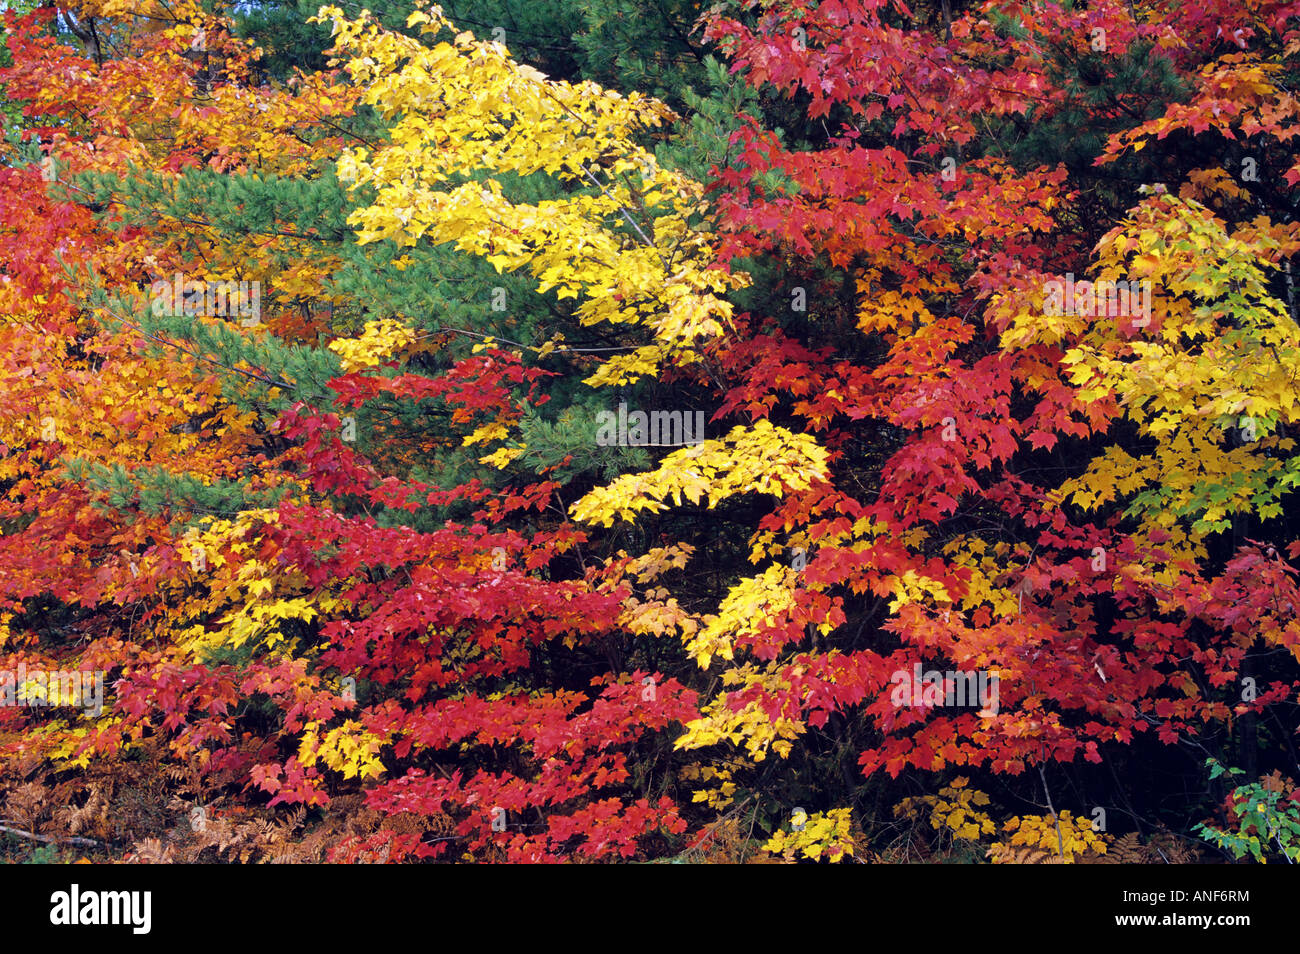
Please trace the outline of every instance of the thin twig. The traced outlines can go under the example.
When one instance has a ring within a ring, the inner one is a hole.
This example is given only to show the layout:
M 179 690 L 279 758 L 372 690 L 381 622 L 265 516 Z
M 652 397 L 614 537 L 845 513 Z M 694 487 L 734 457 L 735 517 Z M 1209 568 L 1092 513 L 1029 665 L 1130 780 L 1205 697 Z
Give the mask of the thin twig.
M 25 839 L 34 840 L 45 843 L 65 843 L 74 845 L 94 847 L 103 847 L 102 843 L 92 839 L 74 836 L 70 836 L 62 839 L 30 832 L 4 825 L 0 825 L 0 832 L 11 834 Z
M 1038 767 L 1040 776 L 1050 812 L 1054 821 L 1058 838 L 1058 851 L 1062 861 L 1065 861 L 1065 855 L 1063 847 L 1063 841 L 1059 818 L 1054 808 L 1048 787 L 1044 769 L 1041 763 Z

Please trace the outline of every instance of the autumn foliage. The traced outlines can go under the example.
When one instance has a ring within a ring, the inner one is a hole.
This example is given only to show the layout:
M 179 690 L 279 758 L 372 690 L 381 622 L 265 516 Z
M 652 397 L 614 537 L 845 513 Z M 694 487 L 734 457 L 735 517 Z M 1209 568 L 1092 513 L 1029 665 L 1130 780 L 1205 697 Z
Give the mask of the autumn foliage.
M 1161 850 L 1180 859 L 1296 857 L 1300 649 L 1300 329 L 1295 282 L 1300 4 L 1269 0 L 916 0 L 749 0 L 668 7 L 701 52 L 668 97 L 638 88 L 624 58 L 599 77 L 550 75 L 500 39 L 423 2 L 354 15 L 328 5 L 300 29 L 321 43 L 322 69 L 268 66 L 277 37 L 221 4 L 90 0 L 5 16 L 7 129 L 0 196 L 0 678 L 0 818 L 55 845 L 77 836 L 111 861 L 262 861 L 975 860 L 1076 862 Z M 597 440 L 598 416 L 662 408 L 660 440 Z M 100 673 L 103 698 L 90 703 L 19 673 Z M 1239 767 L 1270 806 L 1256 818 L 1207 759 Z M 691 443 L 667 439 L 667 420 L 703 410 L 707 432 Z M 966 673 L 978 704 L 950 698 Z

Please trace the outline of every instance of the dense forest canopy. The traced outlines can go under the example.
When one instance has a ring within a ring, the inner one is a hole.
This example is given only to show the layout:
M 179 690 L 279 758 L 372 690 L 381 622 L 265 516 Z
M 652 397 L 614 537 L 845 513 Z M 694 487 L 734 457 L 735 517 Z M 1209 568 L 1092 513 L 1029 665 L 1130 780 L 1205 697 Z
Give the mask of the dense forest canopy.
M 465 0 L 372 3 L 87 0 L 7 6 L 0 76 L 5 126 L 0 189 L 0 809 L 7 858 L 165 861 L 1295 861 L 1300 855 L 1300 508 L 1300 303 L 1296 296 L 1300 3 L 1274 0 Z

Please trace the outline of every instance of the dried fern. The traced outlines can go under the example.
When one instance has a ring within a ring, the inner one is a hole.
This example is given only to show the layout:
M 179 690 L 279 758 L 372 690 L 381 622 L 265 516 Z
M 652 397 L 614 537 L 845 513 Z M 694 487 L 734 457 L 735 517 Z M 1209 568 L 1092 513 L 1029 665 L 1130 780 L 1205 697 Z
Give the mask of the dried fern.
M 1031 846 L 1015 846 L 998 843 L 989 849 L 986 855 L 994 864 L 1063 864 L 1062 859 L 1057 855 L 1049 853 L 1039 848 Z

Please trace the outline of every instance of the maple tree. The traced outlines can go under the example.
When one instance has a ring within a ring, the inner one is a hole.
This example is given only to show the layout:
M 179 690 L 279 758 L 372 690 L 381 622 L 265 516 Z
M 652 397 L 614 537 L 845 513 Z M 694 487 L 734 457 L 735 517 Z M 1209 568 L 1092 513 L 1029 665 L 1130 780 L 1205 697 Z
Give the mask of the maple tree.
M 0 671 L 105 673 L 103 711 L 79 715 L 28 683 L 0 711 L 0 799 L 33 829 L 95 836 L 110 856 L 141 860 L 528 861 L 774 857 L 787 860 L 893 859 L 886 832 L 903 820 L 931 833 L 933 850 L 986 861 L 1097 860 L 1115 843 L 1094 811 L 1115 808 L 1138 827 L 1181 826 L 1242 852 L 1233 800 L 1206 752 L 1262 780 L 1274 818 L 1285 818 L 1300 688 L 1300 540 L 1294 522 L 1300 342 L 1291 260 L 1300 249 L 1294 205 L 1300 3 L 1147 2 L 738 0 L 705 10 L 610 0 L 564 18 L 565 43 L 544 42 L 549 21 L 509 3 L 380 5 L 376 14 L 94 0 L 57 20 L 48 8 L 4 17 L 10 60 L 0 73 L 10 117 L 0 178 L 0 481 Z M 680 447 L 598 439 L 597 417 L 624 405 L 706 411 L 706 434 Z M 152 785 L 191 823 L 184 838 L 136 822 L 114 831 L 114 807 Z M 1218 787 L 1205 804 L 1161 807 L 1160 773 Z M 964 673 L 978 704 L 951 701 Z
M 742 581 L 718 629 L 741 633 L 753 656 L 723 676 L 730 689 L 715 708 L 744 738 L 795 737 L 856 706 L 868 716 L 863 772 L 979 766 L 1014 774 L 1036 767 L 1048 801 L 1047 762 L 1103 761 L 1101 746 L 1150 732 L 1169 745 L 1265 710 L 1238 686 L 1255 641 L 1295 652 L 1293 620 L 1247 628 L 1210 593 L 1244 594 L 1255 571 L 1293 575 L 1275 546 L 1245 544 L 1233 560 L 1211 559 L 1210 544 L 1241 513 L 1267 531 L 1290 493 L 1296 327 L 1293 306 L 1274 298 L 1272 270 L 1293 255 L 1292 229 L 1257 216 L 1230 226 L 1195 198 L 1247 193 L 1225 177 L 1189 169 L 1182 195 L 1115 196 L 1114 221 L 1091 264 L 1073 210 L 1088 190 L 1066 163 L 1033 167 L 1004 149 L 1001 130 L 1046 123 L 1079 101 L 1078 87 L 1060 77 L 1062 60 L 1106 52 L 1097 70 L 1124 71 L 1123 58 L 1177 49 L 1159 68 L 1203 84 L 1224 83 L 1177 42 L 1177 3 L 1135 21 L 1128 5 L 983 4 L 939 33 L 896 25 L 910 13 L 901 3 L 744 6 L 755 18 L 719 17 L 709 26 L 747 82 L 806 96 L 808 116 L 838 119 L 826 140 L 808 148 L 785 144 L 756 122 L 740 133 L 741 158 L 717 174 L 718 204 L 734 256 L 786 255 L 799 282 L 821 282 L 819 315 L 757 316 L 718 361 L 736 377 L 722 409 L 800 424 L 831 451 L 832 476 L 758 521 L 752 559 L 806 551 L 806 569 Z M 997 715 L 899 709 L 884 690 L 892 673 L 939 660 L 1000 675 Z M 1137 278 L 1156 289 L 1148 313 L 1044 307 L 1049 282 L 1094 267 L 1097 281 Z M 1094 163 L 1111 162 L 1124 146 L 1195 122 L 1178 102 L 1158 118 L 1112 135 Z M 1243 133 L 1261 138 L 1261 153 L 1290 136 L 1284 97 L 1260 120 L 1233 104 Z M 1291 712 L 1295 671 L 1281 668 L 1267 698 Z M 1110 99 L 1141 117 L 1146 83 L 1113 89 Z M 707 722 L 689 729 L 681 744 L 712 743 L 718 732 Z M 1284 29 L 1287 10 L 1279 3 L 1251 28 Z M 1228 430 L 1244 422 L 1249 439 L 1231 448 Z M 863 644 L 847 635 L 867 628 L 885 637 Z M 980 154 L 955 161 L 978 141 Z

